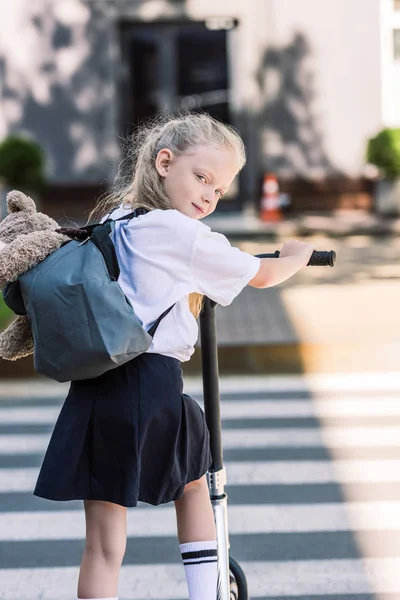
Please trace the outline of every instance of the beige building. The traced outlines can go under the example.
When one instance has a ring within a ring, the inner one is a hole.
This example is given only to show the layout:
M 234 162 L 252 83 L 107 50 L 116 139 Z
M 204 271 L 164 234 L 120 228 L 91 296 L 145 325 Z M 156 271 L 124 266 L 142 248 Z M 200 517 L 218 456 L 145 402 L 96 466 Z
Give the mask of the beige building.
M 276 171 L 283 189 L 292 193 L 292 210 L 346 206 L 369 206 L 371 184 L 365 176 L 370 174 L 364 163 L 366 140 L 384 125 L 400 125 L 400 0 L 236 0 L 34 0 L 1 0 L 2 32 L 0 39 L 0 139 L 11 132 L 27 132 L 42 144 L 48 158 L 48 173 L 52 184 L 47 196 L 54 214 L 70 214 L 91 205 L 95 193 L 114 175 L 121 159 L 120 136 L 132 132 L 132 125 L 158 111 L 201 108 L 239 128 L 248 149 L 248 163 L 231 194 L 219 209 L 241 210 L 245 204 L 257 205 L 263 172 Z

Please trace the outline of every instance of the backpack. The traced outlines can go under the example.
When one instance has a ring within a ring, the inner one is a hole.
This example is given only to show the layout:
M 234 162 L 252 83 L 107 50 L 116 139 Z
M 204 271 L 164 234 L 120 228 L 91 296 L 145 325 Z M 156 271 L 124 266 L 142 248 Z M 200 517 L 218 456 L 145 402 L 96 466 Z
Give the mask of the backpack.
M 162 314 L 148 331 L 142 327 L 130 302 L 117 282 L 120 270 L 113 240 L 115 221 L 109 218 L 104 222 L 76 229 L 84 237 L 83 241 L 72 239 L 4 288 L 3 294 L 5 303 L 18 314 L 27 314 L 30 320 L 34 343 L 34 367 L 36 371 L 59 382 L 94 378 L 131 360 L 148 349 L 159 323 L 172 309 L 174 304 Z M 116 221 L 130 219 L 149 211 L 140 208 Z

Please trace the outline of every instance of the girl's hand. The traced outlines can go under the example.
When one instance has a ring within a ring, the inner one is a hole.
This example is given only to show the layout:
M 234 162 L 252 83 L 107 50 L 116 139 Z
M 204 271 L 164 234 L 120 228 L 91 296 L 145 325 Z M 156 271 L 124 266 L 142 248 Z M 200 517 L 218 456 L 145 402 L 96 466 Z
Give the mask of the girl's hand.
M 311 244 L 304 242 L 296 240 L 289 240 L 284 243 L 279 258 L 282 258 L 290 256 L 296 256 L 304 258 L 304 266 L 307 265 L 314 250 L 314 248 Z
M 295 240 L 290 240 L 285 242 L 280 253 L 279 258 L 261 258 L 259 270 L 256 275 L 248 284 L 253 287 L 260 288 L 271 287 L 283 282 L 307 265 L 314 250 L 313 246 L 307 243 Z

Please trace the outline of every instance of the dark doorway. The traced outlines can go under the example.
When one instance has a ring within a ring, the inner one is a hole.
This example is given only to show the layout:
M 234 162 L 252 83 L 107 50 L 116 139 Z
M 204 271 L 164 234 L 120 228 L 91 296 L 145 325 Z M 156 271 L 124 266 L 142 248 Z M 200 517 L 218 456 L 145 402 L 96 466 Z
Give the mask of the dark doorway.
M 171 112 L 178 110 L 204 111 L 224 122 L 230 124 L 231 120 L 229 101 L 229 77 L 227 53 L 227 37 L 228 33 L 226 29 L 209 29 L 203 22 L 187 23 L 122 23 L 121 28 L 123 67 L 124 76 L 121 87 L 120 102 L 122 118 L 122 135 L 129 135 L 135 125 L 159 112 Z M 218 211 L 240 209 L 239 178 L 232 186 L 231 192 L 219 203 Z

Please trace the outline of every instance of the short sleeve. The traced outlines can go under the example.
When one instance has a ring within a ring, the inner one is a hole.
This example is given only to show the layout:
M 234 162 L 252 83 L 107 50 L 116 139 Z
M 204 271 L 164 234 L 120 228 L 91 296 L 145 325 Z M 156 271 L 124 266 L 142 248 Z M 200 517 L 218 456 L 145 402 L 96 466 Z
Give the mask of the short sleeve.
M 224 235 L 212 231 L 209 227 L 204 225 L 197 234 L 195 242 L 191 265 L 191 271 L 192 281 L 197 292 L 205 295 L 219 304 L 227 307 L 234 299 L 257 273 L 260 266 L 260 259 L 252 255 L 232 246 Z

